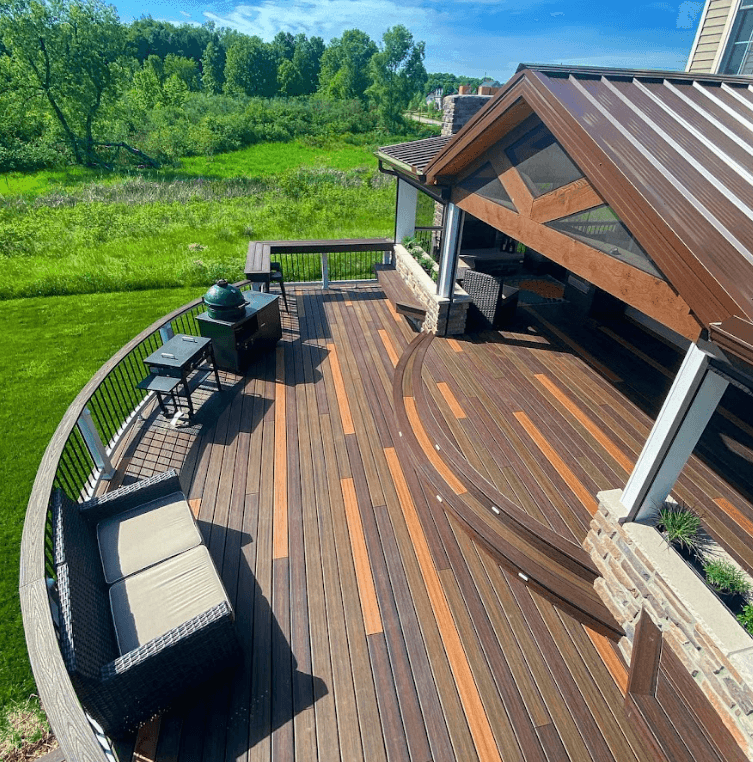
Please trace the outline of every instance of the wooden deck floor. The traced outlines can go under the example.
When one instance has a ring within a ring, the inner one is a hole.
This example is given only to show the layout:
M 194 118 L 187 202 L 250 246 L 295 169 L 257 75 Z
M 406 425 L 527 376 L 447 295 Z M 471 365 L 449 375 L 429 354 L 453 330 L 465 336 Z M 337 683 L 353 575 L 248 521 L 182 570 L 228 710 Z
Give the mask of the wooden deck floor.
M 568 615 L 499 564 L 437 500 L 437 489 L 407 460 L 392 407 L 394 370 L 415 336 L 374 286 L 340 287 L 329 290 L 298 289 L 283 316 L 284 340 L 242 378 L 224 374 L 227 391 L 213 394 L 209 378 L 196 395 L 201 408 L 191 429 L 175 430 L 154 415 L 133 432 L 119 467 L 119 482 L 178 466 L 201 529 L 235 607 L 245 658 L 234 673 L 172 710 L 140 738 L 143 757 L 159 760 L 312 760 L 354 762 L 531 760 L 660 761 L 625 713 L 626 668 L 610 640 Z M 409 385 L 423 384 L 424 404 L 416 413 L 431 418 L 481 477 L 528 514 L 578 546 L 584 539 L 597 490 L 622 486 L 679 361 L 677 354 L 630 325 L 566 327 L 555 305 L 521 310 L 515 330 L 459 340 L 433 339 Z M 732 474 L 725 482 L 697 458 L 687 467 L 677 493 L 708 508 L 712 529 L 751 567 L 753 558 L 747 538 L 732 535 L 730 517 L 742 516 L 753 528 L 753 509 L 740 493 L 747 488 L 736 467 L 749 462 L 750 430 L 730 429 L 731 414 L 717 416 L 698 453 Z

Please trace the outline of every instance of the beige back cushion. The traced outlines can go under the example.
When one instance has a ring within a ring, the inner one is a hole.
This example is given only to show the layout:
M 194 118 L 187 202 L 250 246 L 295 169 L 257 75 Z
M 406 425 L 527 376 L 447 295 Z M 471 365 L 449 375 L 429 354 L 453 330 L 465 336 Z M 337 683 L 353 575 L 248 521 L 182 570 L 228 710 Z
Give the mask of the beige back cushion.
M 102 521 L 97 525 L 97 537 L 106 582 L 110 584 L 201 544 L 202 538 L 184 494 L 177 492 Z

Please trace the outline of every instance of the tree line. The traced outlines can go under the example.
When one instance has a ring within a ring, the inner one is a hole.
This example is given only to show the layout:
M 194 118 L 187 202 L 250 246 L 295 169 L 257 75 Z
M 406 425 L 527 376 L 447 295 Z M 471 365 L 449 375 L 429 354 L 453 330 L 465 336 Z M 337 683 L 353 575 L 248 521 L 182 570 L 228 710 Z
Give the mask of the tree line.
M 0 12 L 0 170 L 29 168 L 59 162 L 62 153 L 68 161 L 91 166 L 110 166 L 122 152 L 139 163 L 154 164 L 180 154 L 228 150 L 263 139 L 282 139 L 299 134 L 366 132 L 377 128 L 394 133 L 402 127 L 402 114 L 410 101 L 436 88 L 438 79 L 447 84 L 454 75 L 428 75 L 424 66 L 425 46 L 402 24 L 388 29 L 377 43 L 359 29 L 348 30 L 327 44 L 320 37 L 280 32 L 270 42 L 207 22 L 203 26 L 175 25 L 147 17 L 121 24 L 115 8 L 99 0 L 4 0 Z

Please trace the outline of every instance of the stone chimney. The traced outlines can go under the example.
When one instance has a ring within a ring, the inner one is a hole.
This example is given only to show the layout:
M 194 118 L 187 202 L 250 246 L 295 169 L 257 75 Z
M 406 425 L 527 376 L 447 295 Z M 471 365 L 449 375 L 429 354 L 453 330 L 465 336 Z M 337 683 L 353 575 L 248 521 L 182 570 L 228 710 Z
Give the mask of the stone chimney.
M 470 119 L 476 113 L 488 103 L 493 95 L 451 95 L 444 98 L 442 136 L 452 135 L 458 132 Z

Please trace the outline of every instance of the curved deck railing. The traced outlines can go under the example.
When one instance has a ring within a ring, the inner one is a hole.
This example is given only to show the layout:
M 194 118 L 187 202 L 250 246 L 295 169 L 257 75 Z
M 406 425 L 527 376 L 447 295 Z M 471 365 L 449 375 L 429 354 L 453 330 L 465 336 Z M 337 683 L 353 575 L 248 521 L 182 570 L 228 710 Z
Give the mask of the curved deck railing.
M 50 501 L 54 489 L 61 488 L 73 499 L 83 500 L 93 493 L 110 468 L 109 458 L 136 417 L 151 398 L 150 393 L 136 389 L 136 384 L 147 372 L 142 360 L 163 343 L 168 325 L 177 333 L 199 335 L 195 315 L 203 308 L 200 297 L 158 320 L 133 339 L 104 364 L 72 402 L 52 437 L 40 464 L 28 504 L 21 544 L 19 593 L 28 652 L 39 695 L 52 729 L 67 759 L 79 762 L 105 762 L 112 760 L 107 739 L 95 732 L 78 701 L 61 656 L 50 603 L 54 600 L 54 573 L 51 552 Z M 237 285 L 246 288 L 250 285 L 245 281 Z

